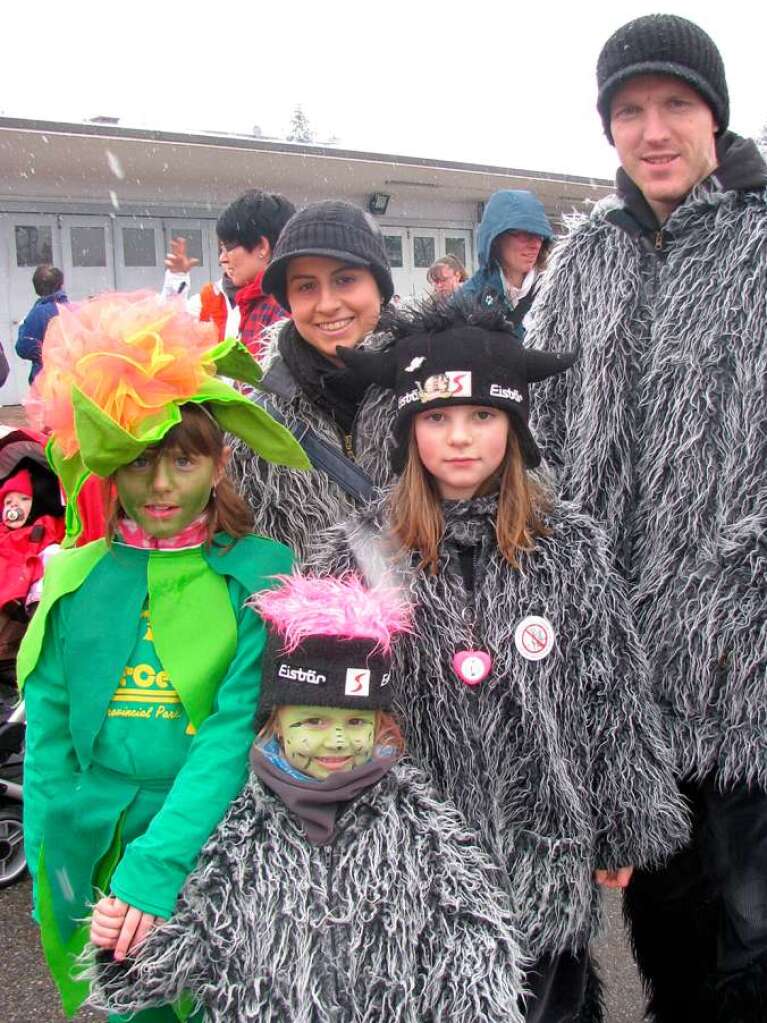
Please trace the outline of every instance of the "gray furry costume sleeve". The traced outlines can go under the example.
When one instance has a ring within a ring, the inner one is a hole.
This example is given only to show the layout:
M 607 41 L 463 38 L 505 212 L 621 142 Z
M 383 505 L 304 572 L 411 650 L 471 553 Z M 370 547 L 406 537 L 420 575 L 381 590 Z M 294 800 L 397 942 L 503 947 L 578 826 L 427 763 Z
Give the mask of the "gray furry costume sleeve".
M 340 486 L 318 470 L 300 471 L 272 464 L 259 457 L 241 439 L 229 438 L 232 451 L 228 472 L 239 492 L 249 505 L 255 517 L 255 532 L 288 545 L 301 559 L 312 536 L 355 511 L 353 501 Z M 355 420 L 352 439 L 355 461 L 377 486 L 384 486 L 390 475 L 389 456 L 395 399 L 393 393 L 376 387 L 370 387 Z M 321 437 L 342 451 L 342 440 L 338 429 L 328 414 L 319 409 L 297 390 L 291 399 L 272 395 L 272 401 L 290 424 L 298 419 L 309 424 Z M 278 357 L 277 348 L 280 324 L 270 332 L 269 346 L 263 361 L 266 370 Z
M 172 1001 L 185 989 L 195 997 L 209 1023 L 360 1023 L 364 1020 L 384 1020 L 388 1023 L 467 1023 L 522 1023 L 520 954 L 506 896 L 497 882 L 497 871 L 476 844 L 455 809 L 436 799 L 431 788 L 412 767 L 401 763 L 345 811 L 332 846 L 310 846 L 281 802 L 252 779 L 202 853 L 197 870 L 189 877 L 174 917 L 152 933 L 127 968 L 113 963 L 92 963 L 88 973 L 94 984 L 91 1005 L 121 1014 Z
M 679 776 L 701 779 L 713 773 L 721 787 L 741 783 L 767 788 L 767 356 L 767 196 L 764 188 L 747 191 L 695 191 L 663 225 L 671 239 L 665 260 L 658 259 L 607 219 L 611 205 L 601 205 L 559 248 L 536 305 L 536 322 L 527 340 L 537 348 L 579 350 L 579 361 L 569 373 L 537 387 L 533 427 L 546 459 L 557 472 L 562 493 L 598 519 L 608 532 L 619 569 L 628 581 L 642 642 L 647 652 L 656 693 L 667 721 Z
M 688 831 L 686 815 L 676 787 L 658 707 L 650 693 L 645 656 L 638 642 L 624 586 L 613 570 L 605 534 L 591 519 L 563 503 L 550 516 L 551 533 L 513 569 L 499 556 L 494 531 L 494 510 L 483 512 L 485 499 L 456 503 L 447 520 L 438 575 L 433 576 L 401 564 L 398 570 L 416 606 L 414 634 L 399 641 L 395 655 L 396 708 L 405 727 L 406 747 L 415 762 L 429 773 L 441 794 L 455 802 L 491 857 L 503 868 L 525 946 L 533 955 L 579 949 L 589 941 L 599 915 L 599 896 L 593 880 L 593 869 L 656 865 L 686 842 Z M 383 506 L 327 533 L 308 559 L 312 568 L 334 573 L 357 568 L 372 582 L 381 566 L 391 565 Z M 537 662 L 524 660 L 513 643 L 516 626 L 526 615 L 540 615 L 551 621 L 557 641 L 549 656 Z M 491 675 L 474 690 L 459 681 L 450 664 L 454 651 L 473 648 L 488 651 L 494 659 Z M 470 633 L 463 614 L 466 598 L 454 542 L 477 543 L 476 626 Z

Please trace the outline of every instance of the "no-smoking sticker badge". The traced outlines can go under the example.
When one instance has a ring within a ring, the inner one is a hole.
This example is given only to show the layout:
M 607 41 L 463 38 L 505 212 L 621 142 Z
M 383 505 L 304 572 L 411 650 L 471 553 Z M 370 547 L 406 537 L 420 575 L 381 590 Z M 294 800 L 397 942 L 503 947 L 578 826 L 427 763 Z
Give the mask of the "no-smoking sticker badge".
M 554 643 L 554 631 L 550 622 L 545 618 L 537 616 L 527 616 L 517 624 L 514 636 L 515 645 L 519 653 L 525 658 L 532 661 L 537 661 L 546 657 L 552 650 Z

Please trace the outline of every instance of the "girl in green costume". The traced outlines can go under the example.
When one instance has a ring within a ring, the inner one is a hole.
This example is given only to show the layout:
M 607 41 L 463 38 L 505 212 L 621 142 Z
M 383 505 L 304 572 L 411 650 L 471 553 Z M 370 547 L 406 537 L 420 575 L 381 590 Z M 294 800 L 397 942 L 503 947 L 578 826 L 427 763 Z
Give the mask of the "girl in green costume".
M 50 562 L 40 606 L 19 653 L 18 674 L 26 703 L 28 727 L 25 769 L 25 836 L 44 951 L 68 1014 L 74 1013 L 89 991 L 78 977 L 75 960 L 87 938 L 89 909 L 100 892 L 110 892 L 122 917 L 118 955 L 135 949 L 157 920 L 171 916 L 179 892 L 202 847 L 245 782 L 265 634 L 260 618 L 244 606 L 245 599 L 291 567 L 292 555 L 283 545 L 252 535 L 248 510 L 226 482 L 224 428 L 243 439 L 265 458 L 301 469 L 309 463 L 292 435 L 216 376 L 217 372 L 258 385 L 260 373 L 239 342 L 216 343 L 215 330 L 185 314 L 182 305 L 141 293 L 101 298 L 72 308 L 46 339 L 46 364 L 32 395 L 37 414 L 53 432 L 47 453 L 67 492 L 69 542 L 77 536 L 76 496 L 90 473 L 107 479 L 107 536 L 81 548 L 63 551 Z M 136 1016 L 145 1023 L 176 1018 L 168 1007 Z

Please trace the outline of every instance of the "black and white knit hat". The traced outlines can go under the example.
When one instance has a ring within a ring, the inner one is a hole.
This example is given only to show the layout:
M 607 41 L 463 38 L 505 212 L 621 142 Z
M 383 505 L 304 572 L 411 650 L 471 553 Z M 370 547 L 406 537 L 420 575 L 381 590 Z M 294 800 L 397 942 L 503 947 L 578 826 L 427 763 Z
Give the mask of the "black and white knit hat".
M 291 217 L 279 237 L 263 279 L 262 290 L 274 296 L 285 309 L 289 309 L 286 281 L 288 261 L 299 256 L 322 256 L 336 259 L 348 264 L 367 267 L 376 279 L 384 304 L 388 303 L 395 292 L 382 232 L 374 218 L 368 213 L 351 203 L 335 200 L 328 200 L 311 204 Z
M 407 461 L 410 423 L 416 414 L 427 410 L 464 404 L 495 407 L 506 411 L 518 436 L 526 465 L 534 469 L 541 461 L 540 453 L 529 429 L 529 384 L 563 372 L 575 362 L 575 354 L 556 354 L 524 348 L 499 310 L 480 306 L 476 302 L 459 299 L 447 302 L 428 302 L 415 309 L 390 316 L 381 325 L 395 337 L 394 343 L 379 352 L 337 348 L 338 354 L 348 368 L 367 384 L 373 384 L 396 391 L 397 407 L 394 430 L 397 445 L 391 459 L 395 472 L 401 473 Z
M 249 603 L 267 623 L 268 638 L 262 664 L 262 679 L 258 721 L 262 724 L 276 706 L 302 705 L 389 711 L 393 701 L 390 679 L 390 650 L 393 636 L 409 628 L 410 608 L 397 590 L 385 587 L 366 588 L 357 576 L 339 577 L 283 576 L 281 587 L 256 594 Z
M 653 14 L 637 18 L 618 29 L 606 42 L 599 56 L 597 66 L 598 99 L 597 106 L 608 141 L 613 142 L 610 126 L 610 108 L 614 93 L 628 79 L 641 74 L 664 74 L 681 78 L 697 91 L 711 108 L 720 134 L 727 129 L 729 121 L 729 97 L 723 62 L 718 49 L 708 34 L 692 22 L 676 15 Z

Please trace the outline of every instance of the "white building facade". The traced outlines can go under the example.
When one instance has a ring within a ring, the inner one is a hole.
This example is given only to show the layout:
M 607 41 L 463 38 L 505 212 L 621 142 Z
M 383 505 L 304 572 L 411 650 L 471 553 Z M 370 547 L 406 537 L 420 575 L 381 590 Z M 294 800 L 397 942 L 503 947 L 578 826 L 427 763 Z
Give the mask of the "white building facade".
M 70 300 L 82 299 L 105 290 L 160 289 L 164 257 L 172 237 L 186 236 L 188 252 L 201 262 L 192 274 L 193 291 L 219 276 L 215 221 L 225 205 L 252 186 L 283 193 L 299 207 L 322 198 L 343 198 L 368 208 L 373 195 L 388 197 L 385 212 L 376 215 L 385 236 L 397 293 L 404 298 L 425 291 L 427 269 L 436 258 L 452 252 L 472 271 L 476 268 L 474 234 L 484 201 L 498 188 L 527 188 L 537 192 L 556 228 L 566 215 L 609 192 L 610 182 L 566 175 L 413 158 L 235 136 L 180 134 L 91 123 L 71 124 L 0 118 L 0 338 L 12 369 L 0 393 L 0 405 L 18 404 L 26 393 L 29 364 L 13 352 L 18 327 L 36 298 L 30 281 L 36 265 L 48 261 L 61 268 Z

